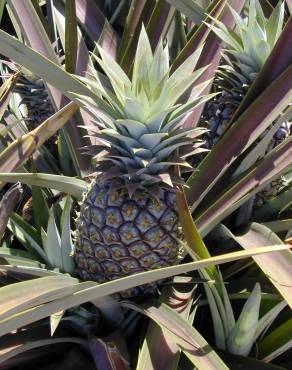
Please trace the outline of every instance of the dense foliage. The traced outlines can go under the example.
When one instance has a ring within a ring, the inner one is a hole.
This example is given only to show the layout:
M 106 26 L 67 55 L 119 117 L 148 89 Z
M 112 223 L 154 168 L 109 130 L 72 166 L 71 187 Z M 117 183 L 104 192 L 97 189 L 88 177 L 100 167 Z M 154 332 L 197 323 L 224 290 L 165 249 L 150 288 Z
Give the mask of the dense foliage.
M 292 242 L 292 34 L 291 3 L 287 1 L 257 0 L 110 0 L 1 0 L 0 5 L 0 272 L 0 369 L 71 369 L 80 366 L 87 369 L 162 369 L 291 369 L 292 325 L 292 258 L 290 249 Z

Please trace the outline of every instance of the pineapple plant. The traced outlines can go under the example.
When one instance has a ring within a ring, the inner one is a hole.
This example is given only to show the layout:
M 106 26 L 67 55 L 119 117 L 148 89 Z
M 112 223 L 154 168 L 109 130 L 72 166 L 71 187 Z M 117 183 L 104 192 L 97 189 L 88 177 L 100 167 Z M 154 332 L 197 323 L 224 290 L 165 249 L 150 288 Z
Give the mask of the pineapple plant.
M 169 75 L 165 66 L 162 47 L 147 59 L 143 49 L 150 49 L 146 41 L 141 41 L 141 68 L 136 68 L 130 82 L 102 49 L 99 65 L 110 78 L 112 89 L 108 90 L 97 80 L 81 80 L 95 93 L 91 94 L 88 88 L 57 66 L 53 69 L 51 64 L 11 37 L 12 53 L 1 30 L 0 49 L 16 62 L 32 68 L 34 73 L 57 87 L 75 101 L 79 99 L 95 117 L 96 127 L 91 129 L 96 147 L 89 147 L 87 151 L 97 159 L 97 172 L 88 193 L 84 195 L 77 224 L 75 256 L 80 277 L 100 282 L 153 268 L 161 262 L 162 266 L 175 263 L 179 256 L 179 228 L 174 197 L 177 186 L 182 184 L 175 167 L 188 168 L 180 158 L 188 159 L 183 150 L 190 146 L 199 152 L 201 143 L 192 141 L 200 131 L 182 131 L 184 114 L 200 101 L 198 86 L 198 101 L 185 106 L 175 106 L 183 89 L 196 77 L 191 75 L 197 60 L 195 54 L 176 77 Z M 2 267 L 15 281 L 1 278 L 8 286 L 1 290 L 1 296 L 8 296 L 2 334 L 10 337 L 1 363 L 7 355 L 14 356 L 3 364 L 8 368 L 35 365 L 33 356 L 23 363 L 26 349 L 36 353 L 38 364 L 42 361 L 39 346 L 45 347 L 44 362 L 47 370 L 48 343 L 56 347 L 59 355 L 69 348 L 64 359 L 48 365 L 53 368 L 63 366 L 71 368 L 70 353 L 79 354 L 77 345 L 81 345 L 83 355 L 93 353 L 96 367 L 101 368 L 105 364 L 103 353 L 107 354 L 110 365 L 124 363 L 114 340 L 98 338 L 113 332 L 118 333 L 118 344 L 125 338 L 130 347 L 130 365 L 133 369 L 139 356 L 137 368 L 159 368 L 161 351 L 156 351 L 158 342 L 164 344 L 167 332 L 161 332 L 158 326 L 150 327 L 141 348 L 140 327 L 145 327 L 134 312 L 124 312 L 137 306 L 127 302 L 121 304 L 104 295 L 125 291 L 129 287 L 165 277 L 165 271 L 153 271 L 143 276 L 119 279 L 101 286 L 91 281 L 81 283 L 67 275 L 74 271 L 71 255 L 70 209 L 71 199 L 67 198 L 51 208 L 47 216 L 28 222 L 16 214 L 11 218 L 1 251 Z M 256 248 L 261 243 L 275 246 L 277 253 L 267 263 L 258 256 L 258 265 L 261 269 L 261 290 L 258 284 L 259 269 L 242 261 L 221 270 L 222 276 L 217 285 L 212 283 L 217 277 L 207 276 L 202 280 L 211 310 L 206 308 L 207 299 L 198 303 L 194 290 L 195 276 L 175 277 L 173 283 L 166 286 L 159 299 L 158 315 L 154 319 L 157 324 L 169 323 L 170 339 L 182 349 L 195 368 L 232 368 L 236 365 L 257 368 L 287 350 L 289 339 L 277 342 L 278 322 L 288 333 L 289 319 L 285 324 L 286 304 L 280 297 L 291 284 L 287 263 L 278 268 L 277 260 L 291 261 L 279 240 L 270 229 L 252 226 L 244 235 L 233 235 L 234 230 L 219 224 L 227 212 L 233 212 L 243 195 L 217 203 L 217 194 L 213 190 L 202 205 L 207 211 L 205 220 L 198 217 L 200 210 L 195 208 L 194 218 L 200 233 L 205 237 L 214 225 L 218 226 L 204 242 L 191 230 L 185 227 L 183 236 L 198 255 L 203 249 L 221 255 L 241 240 Z M 0 157 L 2 166 L 1 181 L 14 181 L 18 179 L 29 185 L 51 187 L 52 191 L 33 192 L 37 203 L 35 214 L 41 215 L 64 191 L 79 199 L 87 191 L 87 182 L 67 176 L 39 173 L 10 173 L 16 169 L 15 160 L 6 165 L 8 152 L 24 166 L 30 152 L 18 150 L 30 144 L 27 135 L 12 143 Z M 258 163 L 257 179 L 265 179 L 269 170 L 274 171 L 274 163 L 279 163 L 274 173 L 282 173 L 281 162 L 289 163 L 290 138 L 285 143 L 287 150 L 264 159 L 266 172 L 261 174 L 262 164 Z M 205 189 L 212 189 L 211 179 L 198 179 L 188 186 L 196 195 L 187 203 L 191 207 Z M 248 107 L 247 114 L 251 119 L 239 122 L 237 134 L 232 128 L 230 142 L 236 142 L 241 128 L 247 122 L 254 127 L 261 125 L 262 117 L 250 116 Z M 220 169 L 235 157 L 236 148 L 223 159 L 214 151 L 208 158 Z M 235 355 L 231 362 L 223 355 L 227 366 L 205 340 Z M 71 104 L 50 121 L 51 134 L 59 129 L 58 119 L 75 106 Z M 171 352 L 169 362 L 180 368 L 188 367 L 185 356 L 179 364 L 177 354 Z M 16 357 L 10 346 L 23 340 L 23 332 L 28 343 L 21 347 L 22 354 Z M 123 297 L 150 291 L 155 286 L 149 286 L 122 293 Z M 190 264 L 183 264 L 168 271 L 172 275 L 188 271 Z M 277 81 L 277 91 L 289 89 L 289 78 Z M 44 131 L 39 130 L 32 151 L 40 147 Z M 160 231 L 156 239 L 149 240 L 148 227 L 155 232 L 157 225 Z M 266 341 L 276 344 L 267 354 L 262 352 Z M 266 98 L 265 118 L 271 114 L 273 107 Z M 212 166 L 206 167 L 197 173 L 216 172 Z M 147 264 L 156 253 L 159 262 Z M 168 149 L 167 142 L 176 146 L 168 152 L 159 152 Z M 257 106 L 265 104 L 263 96 L 259 96 Z M 50 327 L 42 341 L 44 324 Z M 279 282 L 279 269 L 287 277 Z M 84 355 L 79 358 L 78 363 L 88 363 Z M 265 273 L 278 291 L 272 290 Z M 270 88 L 270 101 L 277 100 Z M 244 189 L 245 193 L 254 189 L 251 184 Z M 68 339 L 73 346 L 72 350 L 64 343 Z M 253 231 L 259 233 L 251 244 Z M 227 196 L 230 189 L 222 183 Z M 280 109 L 268 121 L 273 122 Z M 181 218 L 181 225 L 185 226 L 184 213 Z M 282 308 L 285 312 L 274 321 Z M 159 138 L 154 141 L 157 134 L 168 134 Z M 22 236 L 29 231 L 29 241 Z M 168 309 L 161 302 L 167 303 L 173 310 Z M 240 314 L 236 321 L 233 311 Z M 199 317 L 192 323 L 195 312 Z M 263 361 L 252 359 L 254 354 Z M 226 136 L 217 148 L 224 145 Z M 210 264 L 219 263 L 216 257 Z M 262 296 L 264 307 L 259 307 Z M 273 327 L 265 334 L 272 321 Z M 57 336 L 51 335 L 58 328 Z M 134 233 L 138 229 L 138 241 Z M 155 58 L 161 62 L 154 65 Z M 31 325 L 36 318 L 40 321 Z M 210 48 L 207 41 L 204 48 Z M 119 240 L 112 240 L 118 234 Z M 163 116 L 166 109 L 171 110 Z M 238 258 L 238 251 L 233 258 Z M 78 306 L 89 301 L 85 306 Z M 77 308 L 66 312 L 71 307 Z
M 282 30 L 284 21 L 284 3 L 279 2 L 271 14 L 269 18 L 266 18 L 260 4 L 257 0 L 250 0 L 248 6 L 248 12 L 247 16 L 243 18 L 239 15 L 230 7 L 230 9 L 236 22 L 237 28 L 235 32 L 217 20 L 212 27 L 213 31 L 224 41 L 226 48 L 224 55 L 225 64 L 220 67 L 214 83 L 214 90 L 220 94 L 207 105 L 204 116 L 204 120 L 207 124 L 209 132 L 205 135 L 206 141 L 206 146 L 209 150 L 219 140 L 230 125 L 231 119 L 247 92 L 250 86 L 262 68 L 278 39 Z M 257 194 L 254 204 L 256 207 L 264 204 L 267 199 L 278 193 L 283 188 L 282 180 L 278 179 L 265 189 Z M 288 137 L 292 131 L 292 126 L 291 122 L 285 121 L 277 130 L 267 148 L 266 154 Z
M 225 48 L 224 58 L 227 64 L 221 66 L 214 83 L 214 89 L 219 93 L 207 106 L 204 119 L 206 120 L 209 131 L 207 135 L 206 145 L 209 149 L 218 141 L 228 127 L 233 115 L 246 94 L 250 86 L 262 68 L 277 41 L 283 27 L 284 15 L 284 3 L 279 3 L 267 20 L 259 2 L 255 0 L 250 0 L 248 8 L 248 13 L 247 17 L 243 18 L 239 15 L 230 7 L 230 9 L 236 21 L 237 29 L 233 31 L 217 20 L 211 29 L 224 41 L 226 49 Z M 277 131 L 268 149 L 270 150 L 277 145 L 290 134 L 291 123 L 285 122 Z
M 42 79 L 35 76 L 31 74 L 29 75 L 21 74 L 16 85 L 14 92 L 19 94 L 22 99 L 21 103 L 24 104 L 26 112 L 25 113 L 26 118 L 29 120 L 29 125 L 32 129 L 37 127 L 41 123 L 50 117 L 54 112 L 54 110 Z
M 142 28 L 138 43 L 131 81 L 119 66 L 103 49 L 99 48 L 101 58 L 95 58 L 110 80 L 114 93 L 103 88 L 99 82 L 86 79 L 81 79 L 104 97 L 110 107 L 108 114 L 100 113 L 93 105 L 90 109 L 96 116 L 96 128 L 90 128 L 92 135 L 98 140 L 98 144 L 87 148 L 87 152 L 95 156 L 97 174 L 82 202 L 77 223 L 75 253 L 78 275 L 85 280 L 93 280 L 101 283 L 132 274 L 174 264 L 178 258 L 179 244 L 179 225 L 176 204 L 176 187 L 183 185 L 183 181 L 176 171 L 177 166 L 183 171 L 192 169 L 186 160 L 188 156 L 200 151 L 203 140 L 194 140 L 206 130 L 201 128 L 191 129 L 182 128 L 183 118 L 196 106 L 208 98 L 200 95 L 204 84 L 197 86 L 198 95 L 193 101 L 186 104 L 175 104 L 179 98 L 197 79 L 204 71 L 205 67 L 193 72 L 201 50 L 197 51 L 186 60 L 177 71 L 169 76 L 169 63 L 168 46 L 159 45 L 153 55 L 145 29 Z M 131 296 L 150 291 L 154 288 L 150 285 L 141 289 L 137 288 L 123 294 Z
M 27 71 L 27 73 L 21 73 L 19 77 L 16 85 L 14 91 L 17 95 L 18 93 L 21 98 L 20 104 L 24 106 L 24 117 L 27 122 L 29 128 L 33 129 L 39 126 L 43 122 L 53 115 L 54 109 L 47 91 L 44 81 L 40 78 L 32 74 Z M 57 135 L 53 135 L 46 144 L 52 154 L 56 157 L 57 155 Z

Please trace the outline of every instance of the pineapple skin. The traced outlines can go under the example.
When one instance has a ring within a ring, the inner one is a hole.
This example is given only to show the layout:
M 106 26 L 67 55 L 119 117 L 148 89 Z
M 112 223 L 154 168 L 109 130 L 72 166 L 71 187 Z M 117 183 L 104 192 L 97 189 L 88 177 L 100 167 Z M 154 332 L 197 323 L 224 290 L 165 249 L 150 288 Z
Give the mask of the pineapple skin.
M 79 217 L 77 223 L 75 250 L 75 259 L 77 267 L 77 273 L 82 280 L 91 280 L 101 283 L 141 272 L 172 265 L 176 262 L 179 250 L 178 241 L 179 234 L 178 221 L 178 216 L 176 208 L 176 198 L 174 190 L 161 188 L 157 191 L 157 200 L 145 193 L 141 193 L 133 199 L 129 197 L 127 192 L 122 193 L 110 190 L 110 182 L 101 184 L 94 180 L 82 203 Z M 120 297 L 125 298 L 140 295 L 146 295 L 153 292 L 159 283 L 159 282 L 134 288 L 120 293 Z

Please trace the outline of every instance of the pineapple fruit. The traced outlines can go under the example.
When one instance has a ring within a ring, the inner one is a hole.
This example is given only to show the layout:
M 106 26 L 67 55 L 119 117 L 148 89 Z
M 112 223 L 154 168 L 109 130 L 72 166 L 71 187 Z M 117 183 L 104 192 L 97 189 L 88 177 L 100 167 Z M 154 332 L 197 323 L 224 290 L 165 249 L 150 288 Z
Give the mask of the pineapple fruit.
M 228 127 L 232 117 L 258 73 L 262 68 L 265 62 L 273 48 L 280 34 L 283 27 L 284 13 L 284 5 L 279 2 L 268 20 L 264 15 L 263 11 L 258 1 L 254 0 L 250 0 L 248 10 L 249 10 L 247 18 L 241 18 L 230 6 L 230 9 L 236 22 L 237 28 L 235 32 L 227 28 L 220 22 L 216 20 L 215 25 L 211 26 L 212 30 L 224 41 L 226 47 L 224 56 L 227 64 L 222 66 L 218 72 L 215 82 L 214 87 L 219 94 L 216 98 L 209 102 L 204 117 L 208 125 L 207 141 L 206 145 L 210 148 L 218 141 Z M 275 146 L 282 140 L 290 134 L 290 125 L 285 123 L 276 133 L 273 140 Z
M 44 84 L 43 80 L 33 75 L 29 75 L 21 74 L 18 79 L 14 92 L 19 94 L 22 99 L 21 103 L 25 106 L 26 110 L 25 115 L 29 121 L 29 125 L 32 130 L 51 116 L 54 112 L 54 110 L 47 92 Z
M 19 77 L 16 85 L 14 91 L 16 93 L 21 97 L 21 104 L 24 108 L 23 114 L 28 126 L 30 130 L 34 129 L 47 119 L 54 114 L 54 109 L 44 83 L 42 79 L 32 74 L 27 71 L 27 73 L 21 73 Z M 47 146 L 51 153 L 57 158 L 57 135 L 53 135 L 47 142 Z
M 93 104 L 88 108 L 96 119 L 96 128 L 88 128 L 99 143 L 86 149 L 96 160 L 96 168 L 97 174 L 83 200 L 77 222 L 75 250 L 75 259 L 79 276 L 85 280 L 93 280 L 101 283 L 136 273 L 175 264 L 177 260 L 179 249 L 179 223 L 176 205 L 176 188 L 184 182 L 174 169 L 192 170 L 185 157 L 200 151 L 203 141 L 195 139 L 207 131 L 202 128 L 190 129 L 183 128 L 183 120 L 188 112 L 208 98 L 200 95 L 206 84 L 197 85 L 197 95 L 192 102 L 185 104 L 176 104 L 178 98 L 191 86 L 204 71 L 205 67 L 193 72 L 201 50 L 197 51 L 186 60 L 177 71 L 169 76 L 169 62 L 168 47 L 163 47 L 161 42 L 153 55 L 145 29 L 142 28 L 139 39 L 133 67 L 132 80 L 128 78 L 116 62 L 104 50 L 99 49 L 101 58 L 94 57 L 109 79 L 113 92 L 102 86 L 95 71 L 96 80 L 81 79 L 93 90 L 103 96 L 109 107 L 108 112 L 98 110 Z M 123 298 L 153 291 L 156 285 L 149 285 L 122 293 Z
M 283 28 L 284 16 L 284 3 L 279 2 L 268 19 L 265 16 L 258 0 L 250 0 L 249 4 L 247 17 L 243 18 L 239 15 L 230 7 L 232 14 L 235 19 L 237 27 L 235 31 L 226 28 L 224 24 L 216 20 L 211 29 L 224 41 L 226 47 L 224 57 L 227 64 L 220 67 L 214 83 L 214 90 L 220 94 L 216 98 L 209 102 L 205 111 L 203 119 L 207 124 L 209 131 L 205 136 L 206 140 L 206 146 L 209 150 L 220 139 L 230 124 L 233 115 L 244 97 L 250 86 L 263 66 L 274 46 Z M 266 152 L 271 150 L 291 134 L 292 130 L 292 124 L 289 122 L 284 122 L 277 130 L 272 140 L 267 147 Z M 276 181 L 269 188 L 265 189 L 257 195 L 254 204 L 258 206 L 262 205 L 269 197 L 275 195 L 282 186 L 281 181 Z

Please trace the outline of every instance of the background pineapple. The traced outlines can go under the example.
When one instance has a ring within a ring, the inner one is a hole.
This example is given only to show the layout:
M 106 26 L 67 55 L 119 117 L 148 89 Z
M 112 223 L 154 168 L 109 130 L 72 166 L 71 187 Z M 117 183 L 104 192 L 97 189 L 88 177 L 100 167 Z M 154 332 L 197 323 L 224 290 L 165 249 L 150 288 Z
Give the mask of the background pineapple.
M 36 128 L 39 124 L 43 122 L 51 116 L 54 112 L 54 110 L 42 79 L 35 76 L 31 74 L 29 75 L 21 74 L 18 79 L 14 92 L 20 94 L 21 98 L 22 98 L 21 103 L 26 107 L 25 117 L 31 129 Z
M 79 275 L 83 279 L 103 282 L 138 272 L 174 264 L 178 256 L 179 242 L 178 216 L 176 206 L 175 187 L 184 183 L 175 173 L 175 166 L 190 170 L 190 165 L 184 160 L 187 156 L 199 151 L 202 141 L 198 141 L 194 145 L 194 138 L 206 131 L 202 128 L 192 129 L 183 128 L 181 124 L 183 117 L 200 102 L 204 100 L 200 95 L 202 88 L 198 87 L 198 94 L 194 101 L 185 105 L 175 104 L 178 99 L 196 80 L 206 68 L 193 72 L 201 50 L 196 52 L 186 60 L 176 72 L 169 76 L 169 66 L 168 45 L 164 49 L 161 42 L 153 56 L 146 32 L 142 27 L 133 68 L 132 82 L 125 74 L 118 64 L 108 56 L 104 50 L 100 49 L 102 59 L 96 58 L 110 80 L 114 93 L 107 91 L 98 83 L 87 80 L 88 85 L 103 95 L 109 105 L 109 113 L 99 113 L 94 106 L 89 108 L 96 116 L 96 131 L 93 135 L 100 140 L 99 145 L 88 148 L 90 154 L 96 154 L 97 166 L 97 176 L 83 200 L 77 224 L 75 255 Z M 135 295 L 139 293 L 140 287 L 124 294 Z M 193 150 L 184 155 L 182 149 L 191 146 Z M 144 292 L 151 287 L 143 287 Z
M 206 145 L 210 148 L 218 141 L 228 127 L 232 117 L 258 73 L 262 68 L 277 40 L 283 27 L 284 15 L 284 3 L 279 3 L 269 18 L 266 18 L 258 1 L 254 0 L 250 0 L 249 4 L 247 17 L 243 18 L 230 8 L 235 19 L 237 27 L 235 32 L 227 28 L 220 22 L 216 20 L 212 30 L 224 41 L 226 48 L 224 55 L 224 59 L 227 64 L 221 66 L 214 83 L 214 89 L 220 94 L 207 105 L 205 116 L 209 131 L 207 135 L 207 141 Z M 289 135 L 291 124 L 284 123 L 276 133 L 273 139 L 273 147 Z
M 237 26 L 235 32 L 225 27 L 226 26 L 217 20 L 212 27 L 213 31 L 225 42 L 226 48 L 224 55 L 224 59 L 227 64 L 221 66 L 214 83 L 214 90 L 221 93 L 217 97 L 208 103 L 204 115 L 204 121 L 206 121 L 209 132 L 205 135 L 206 141 L 206 146 L 209 150 L 219 140 L 229 126 L 233 115 L 244 97 L 255 78 L 260 71 L 271 52 L 280 34 L 283 27 L 284 17 L 284 3 L 279 2 L 271 14 L 269 18 L 266 18 L 259 2 L 255 0 L 250 0 L 248 8 L 248 12 L 247 16 L 243 18 L 239 15 L 230 7 Z M 266 153 L 270 151 L 291 134 L 292 126 L 291 122 L 284 122 L 277 130 L 267 148 Z M 274 181 L 274 182 L 256 196 L 255 205 L 260 206 L 264 203 L 266 199 L 278 193 L 282 186 L 282 180 Z

